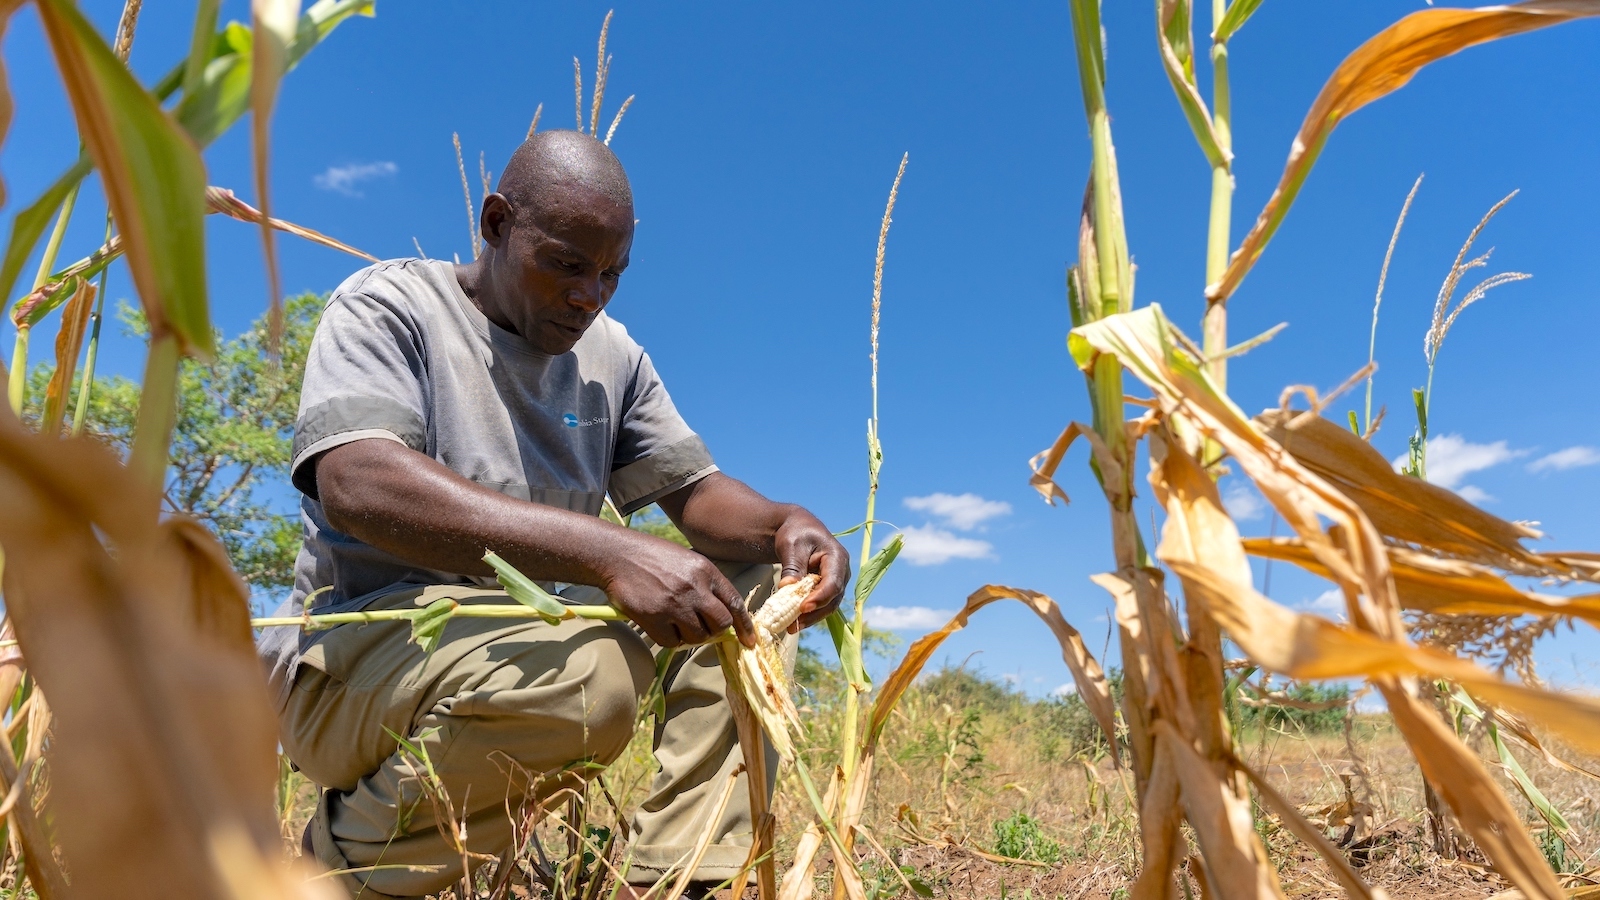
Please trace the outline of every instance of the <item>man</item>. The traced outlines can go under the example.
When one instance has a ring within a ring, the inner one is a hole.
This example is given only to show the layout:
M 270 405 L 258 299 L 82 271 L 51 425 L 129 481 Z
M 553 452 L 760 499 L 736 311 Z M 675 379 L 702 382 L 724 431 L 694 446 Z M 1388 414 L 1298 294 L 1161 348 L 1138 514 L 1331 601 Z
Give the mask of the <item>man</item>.
M 795 631 L 832 612 L 850 575 L 848 554 L 815 516 L 796 506 L 772 502 L 717 469 L 701 439 L 682 421 L 645 352 L 604 311 L 628 263 L 635 222 L 630 187 L 620 163 L 604 145 L 576 131 L 537 134 L 517 150 L 481 212 L 482 256 L 467 265 L 415 259 L 380 263 L 352 276 L 333 295 L 312 342 L 292 453 L 292 481 L 301 492 L 306 537 L 289 606 L 321 612 L 416 608 L 447 596 L 463 603 L 507 603 L 482 558 L 489 548 L 572 603 L 612 603 L 635 624 L 455 618 L 432 655 L 410 642 L 406 622 L 347 624 L 316 633 L 277 628 L 265 645 L 280 700 L 281 742 L 290 759 L 324 791 L 304 841 L 309 850 L 364 898 L 405 897 L 436 892 L 461 877 L 463 857 L 436 825 L 452 816 L 465 831 L 469 859 L 493 858 L 514 842 L 512 810 L 619 756 L 633 733 L 639 696 L 650 686 L 658 649 L 699 644 L 730 626 L 747 645 L 754 642 L 745 596 L 759 603 L 779 582 L 820 574 Z M 632 880 L 648 885 L 692 850 L 723 784 L 740 760 L 714 651 L 679 652 L 664 681 L 666 714 L 654 733 L 660 771 L 631 828 Z M 714 883 L 732 876 L 746 858 L 752 832 L 742 786 L 719 823 L 696 882 Z M 691 541 L 694 551 L 598 518 L 607 492 L 623 514 L 656 502 Z M 420 761 L 397 738 L 425 753 L 450 803 L 448 816 L 424 791 Z

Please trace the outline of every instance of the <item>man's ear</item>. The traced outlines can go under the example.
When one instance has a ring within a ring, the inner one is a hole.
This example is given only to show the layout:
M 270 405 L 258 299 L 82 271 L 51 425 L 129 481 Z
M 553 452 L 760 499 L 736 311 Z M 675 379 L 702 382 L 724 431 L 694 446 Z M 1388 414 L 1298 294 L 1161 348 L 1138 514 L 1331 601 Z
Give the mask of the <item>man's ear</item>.
M 480 235 L 486 243 L 497 248 L 501 247 L 510 230 L 512 222 L 512 208 L 508 200 L 500 193 L 492 193 L 484 198 L 480 218 Z

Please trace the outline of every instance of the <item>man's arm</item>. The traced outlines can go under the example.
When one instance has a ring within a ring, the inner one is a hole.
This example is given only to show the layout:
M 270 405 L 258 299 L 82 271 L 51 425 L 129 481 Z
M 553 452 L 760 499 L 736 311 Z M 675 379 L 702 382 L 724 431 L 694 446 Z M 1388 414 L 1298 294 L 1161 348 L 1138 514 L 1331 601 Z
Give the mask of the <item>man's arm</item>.
M 791 632 L 821 620 L 838 607 L 851 573 L 849 554 L 817 518 L 800 506 L 772 502 L 733 477 L 715 472 L 657 501 L 697 550 L 715 558 L 733 561 L 781 563 L 785 583 L 810 573 L 820 574 L 820 581 L 803 606 L 803 613 Z
M 336 529 L 420 566 L 454 573 L 486 575 L 492 572 L 481 556 L 491 548 L 534 579 L 594 585 L 604 589 L 616 605 L 662 647 L 701 642 L 731 625 L 746 644 L 754 644 L 753 626 L 739 593 L 706 557 L 663 540 L 586 515 L 512 498 L 472 483 L 431 458 L 392 440 L 367 439 L 336 446 L 314 461 L 316 484 L 327 520 Z M 710 553 L 724 548 L 729 529 L 703 526 L 692 533 L 705 535 Z M 746 559 L 763 543 L 759 537 L 742 543 L 747 549 L 733 558 Z M 761 559 L 778 558 L 770 548 Z M 743 514 L 730 507 L 724 514 Z

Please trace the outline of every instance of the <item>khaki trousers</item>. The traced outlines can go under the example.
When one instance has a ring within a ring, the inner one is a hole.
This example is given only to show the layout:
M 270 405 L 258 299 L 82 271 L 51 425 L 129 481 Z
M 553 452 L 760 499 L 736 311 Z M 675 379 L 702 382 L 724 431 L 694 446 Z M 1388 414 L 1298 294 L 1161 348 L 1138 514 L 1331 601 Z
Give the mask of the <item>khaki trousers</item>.
M 654 678 L 657 646 L 625 623 L 568 620 L 552 626 L 536 620 L 455 618 L 431 656 L 411 642 L 408 622 L 345 624 L 333 628 L 306 652 L 279 720 L 283 749 L 308 778 L 324 789 L 309 831 L 317 859 L 332 870 L 362 870 L 339 878 L 352 894 L 365 898 L 414 897 L 439 891 L 462 877 L 462 858 L 438 828 L 439 813 L 422 788 L 426 765 L 394 738 L 398 734 L 425 754 L 466 837 L 470 868 L 507 850 L 515 839 L 511 813 L 560 789 L 620 756 L 632 736 L 640 700 Z M 633 823 L 631 882 L 651 883 L 690 853 L 730 772 L 742 761 L 715 649 L 708 646 L 678 651 L 664 678 L 665 717 L 656 722 L 653 745 L 660 769 Z M 694 879 L 715 882 L 733 877 L 748 855 L 752 826 L 743 774 Z M 420 607 L 446 596 L 463 603 L 510 603 L 504 592 L 454 586 L 400 590 L 377 599 L 368 609 Z M 758 588 L 753 605 L 763 603 L 779 577 L 776 565 L 718 564 L 743 596 Z M 561 593 L 573 605 L 605 602 L 599 589 L 575 585 Z M 768 771 L 775 774 L 778 760 L 768 745 Z M 793 666 L 794 640 L 788 640 L 784 658 Z

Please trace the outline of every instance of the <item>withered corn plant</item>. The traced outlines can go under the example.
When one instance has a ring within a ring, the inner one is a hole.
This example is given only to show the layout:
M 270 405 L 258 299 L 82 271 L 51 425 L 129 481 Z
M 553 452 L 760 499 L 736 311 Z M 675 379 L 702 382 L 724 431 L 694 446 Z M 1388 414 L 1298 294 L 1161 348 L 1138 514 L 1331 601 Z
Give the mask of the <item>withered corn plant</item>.
M 1310 388 L 1289 388 L 1278 407 L 1250 419 L 1227 397 L 1225 361 L 1260 340 L 1228 347 L 1225 306 L 1280 224 L 1339 120 L 1403 85 L 1424 65 L 1475 44 L 1600 13 L 1593 0 L 1546 0 L 1478 9 L 1431 9 L 1411 14 L 1366 42 L 1339 65 L 1309 110 L 1274 193 L 1235 253 L 1227 254 L 1233 170 L 1229 148 L 1228 43 L 1259 5 L 1258 0 L 1213 1 L 1213 106 L 1208 109 L 1195 83 L 1191 0 L 1157 0 L 1158 50 L 1213 176 L 1202 342 L 1189 340 L 1158 305 L 1132 306 L 1133 283 L 1105 90 L 1105 58 L 1098 0 L 1071 0 L 1075 43 L 1093 154 L 1080 223 L 1078 262 L 1069 270 L 1070 352 L 1089 386 L 1094 421 L 1072 424 L 1034 462 L 1033 483 L 1049 502 L 1065 495 L 1052 479 L 1072 442 L 1082 436 L 1110 508 L 1115 570 L 1093 578 L 1115 598 L 1125 679 L 1122 706 L 1141 821 L 1142 868 L 1129 894 L 1135 900 L 1175 898 L 1181 865 L 1207 897 L 1283 897 L 1277 873 L 1253 825 L 1253 799 L 1318 852 L 1349 896 L 1375 896 L 1339 850 L 1239 756 L 1225 711 L 1222 640 L 1238 645 L 1253 666 L 1295 679 L 1366 679 L 1380 692 L 1427 779 L 1494 867 L 1531 898 L 1561 897 L 1555 874 L 1483 762 L 1440 717 L 1430 699 L 1433 683 L 1448 683 L 1480 713 L 1538 747 L 1528 725 L 1542 726 L 1580 749 L 1600 749 L 1600 701 L 1509 682 L 1466 658 L 1409 642 L 1403 612 L 1419 610 L 1481 616 L 1524 615 L 1577 617 L 1596 624 L 1595 598 L 1566 599 L 1517 589 L 1506 575 L 1600 581 L 1600 555 L 1529 552 L 1520 541 L 1537 533 L 1483 512 L 1450 492 L 1396 472 L 1362 437 L 1320 416 L 1326 401 Z M 1293 562 L 1334 582 L 1345 595 L 1347 624 L 1287 609 L 1254 590 L 1247 554 Z M 1224 462 L 1250 479 L 1294 532 L 1287 538 L 1243 539 L 1221 503 L 1215 481 Z M 1150 459 L 1150 491 L 1167 514 L 1152 557 L 1132 511 L 1137 450 L 1143 443 Z M 1137 419 L 1127 419 L 1123 370 L 1152 392 Z M 1182 612 L 1167 589 L 1166 572 L 1175 575 L 1182 589 Z M 1310 410 L 1289 408 L 1295 394 L 1305 394 Z
M 0 265 L 0 295 L 7 298 L 47 227 L 52 227 L 31 287 L 10 309 L 19 334 L 8 374 L 8 403 L 0 414 L 0 545 L 4 550 L 5 634 L 16 638 L 0 660 L 0 692 L 12 705 L 11 732 L 25 738 L 0 750 L 0 772 L 23 876 L 38 897 L 315 897 L 327 886 L 289 874 L 272 808 L 276 727 L 252 644 L 247 591 L 216 538 L 191 519 L 164 514 L 163 500 L 179 360 L 185 355 L 206 359 L 215 351 L 206 288 L 204 216 L 215 211 L 262 226 L 274 311 L 279 305 L 272 234 L 282 230 L 355 253 L 335 240 L 269 216 L 267 193 L 267 127 L 279 80 L 350 15 L 373 13 L 373 0 L 319 0 L 302 12 L 298 0 L 254 0 L 250 25 L 235 22 L 218 29 L 218 0 L 200 0 L 189 53 L 152 87 L 141 85 L 127 67 L 140 3 L 128 0 L 114 41 L 108 42 L 69 0 L 33 0 L 78 125 L 83 151 L 43 195 L 16 214 Z M 149 327 L 150 343 L 135 434 L 128 461 L 80 433 L 90 387 L 106 265 L 119 256 L 127 261 Z M 259 210 L 208 184 L 201 150 L 251 111 Z M 109 206 L 105 245 L 77 263 L 55 268 L 80 183 L 97 171 Z M 58 308 L 64 310 L 39 433 L 20 422 L 30 330 Z M 91 345 L 70 436 L 63 435 L 66 400 L 86 331 Z M 9 123 L 10 94 L 0 88 L 0 128 Z M 0 25 L 21 6 L 21 0 L 0 1 Z

